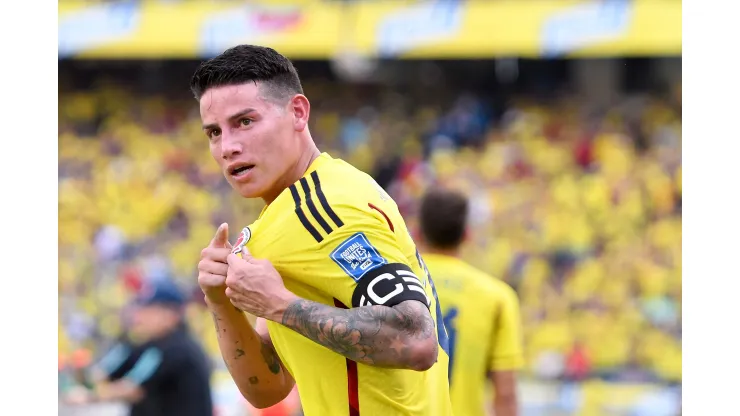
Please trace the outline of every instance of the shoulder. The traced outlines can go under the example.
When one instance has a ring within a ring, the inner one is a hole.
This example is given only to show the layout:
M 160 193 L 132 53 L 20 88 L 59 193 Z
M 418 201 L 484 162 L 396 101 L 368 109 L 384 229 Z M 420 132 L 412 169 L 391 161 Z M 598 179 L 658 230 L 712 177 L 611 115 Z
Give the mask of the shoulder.
M 377 184 L 371 176 L 340 159 L 334 159 L 324 155 L 325 158 L 317 168 L 309 171 L 305 175 L 282 192 L 265 211 L 265 217 L 283 216 L 290 215 L 299 209 L 310 210 L 315 209 L 333 220 L 333 214 L 339 210 L 346 211 L 353 211 L 362 206 L 362 200 L 366 206 L 368 201 L 383 196 L 384 191 Z
M 325 156 L 319 165 L 290 186 L 265 210 L 260 218 L 251 225 L 249 247 L 255 256 L 269 257 L 278 249 L 282 260 L 297 254 L 305 260 L 309 260 L 308 251 L 321 251 L 357 247 L 371 247 L 370 241 L 382 251 L 398 244 L 397 233 L 404 229 L 401 225 L 403 221 L 394 203 L 369 175 L 340 160 Z
M 367 208 L 367 203 L 377 201 L 392 202 L 392 200 L 370 175 L 360 170 L 340 159 L 333 159 L 309 174 L 314 184 L 320 187 L 323 194 L 342 209 L 348 209 Z
M 164 360 L 171 364 L 175 364 L 183 369 L 188 369 L 188 371 L 202 370 L 207 356 L 201 344 L 189 333 L 185 333 L 171 338 L 165 343 L 163 343 L 157 347 L 162 352 Z
M 517 293 L 509 284 L 497 278 L 490 276 L 490 285 L 492 297 L 504 308 L 517 308 L 519 302 Z
M 318 230 L 328 232 L 332 229 L 345 228 L 361 230 L 364 226 L 383 225 L 386 221 L 379 221 L 384 217 L 391 214 L 391 210 L 395 211 L 395 204 L 375 181 L 372 177 L 340 159 L 331 159 L 326 163 L 312 171 L 288 188 L 293 208 L 302 223 L 310 222 L 319 226 Z M 306 219 L 300 218 L 302 210 Z M 383 210 L 388 211 L 387 215 Z
M 471 278 L 475 283 L 476 290 L 498 303 L 510 301 L 517 298 L 517 294 L 511 286 L 502 280 L 470 265 L 466 263 L 464 264 L 468 269 L 465 274 Z

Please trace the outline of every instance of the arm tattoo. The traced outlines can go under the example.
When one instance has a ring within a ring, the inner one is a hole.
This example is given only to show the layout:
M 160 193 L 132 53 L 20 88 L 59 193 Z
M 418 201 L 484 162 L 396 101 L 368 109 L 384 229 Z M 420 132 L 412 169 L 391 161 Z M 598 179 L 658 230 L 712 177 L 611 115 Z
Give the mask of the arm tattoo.
M 435 324 L 425 305 L 415 300 L 405 301 L 392 307 L 375 305 L 349 309 L 340 309 L 303 299 L 291 303 L 283 314 L 282 324 L 321 345 L 352 360 L 367 364 L 384 367 L 399 368 L 398 362 L 406 362 L 411 359 L 413 345 L 432 338 L 436 343 Z
M 261 353 L 264 360 L 267 365 L 269 370 L 274 374 L 280 373 L 281 367 L 280 361 L 277 356 L 277 352 L 268 344 L 263 340 L 261 342 Z
M 274 351 L 273 347 L 261 339 L 261 354 L 269 370 L 274 374 L 279 374 L 282 368 L 276 351 Z M 219 323 L 222 319 L 218 317 L 217 313 L 212 313 L 212 315 L 218 338 L 222 338 L 222 332 L 225 333 L 226 329 L 221 327 Z M 245 355 L 245 351 L 238 346 L 239 341 L 235 341 L 235 346 L 233 359 L 237 360 Z M 258 384 L 257 379 L 255 376 L 253 384 Z M 229 361 L 225 360 L 227 367 L 230 367 Z
M 222 337 L 221 331 L 222 333 L 219 322 L 221 320 L 217 315 L 216 313 L 212 313 L 212 315 L 216 331 L 218 339 Z M 223 331 L 225 332 L 225 328 Z

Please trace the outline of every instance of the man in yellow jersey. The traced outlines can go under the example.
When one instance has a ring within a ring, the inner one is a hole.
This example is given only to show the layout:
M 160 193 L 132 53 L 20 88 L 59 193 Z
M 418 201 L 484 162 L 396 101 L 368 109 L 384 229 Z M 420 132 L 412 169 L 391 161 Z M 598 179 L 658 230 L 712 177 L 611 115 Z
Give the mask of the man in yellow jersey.
M 467 416 L 484 415 L 490 407 L 486 399 L 486 387 L 489 376 L 494 388 L 494 406 L 496 416 L 513 416 L 518 414 L 515 371 L 523 365 L 520 316 L 517 294 L 507 284 L 472 267 L 460 259 L 460 248 L 465 238 L 468 209 L 468 201 L 460 192 L 438 189 L 428 192 L 422 199 L 419 216 L 421 236 L 420 241 L 429 272 L 435 277 L 439 296 L 443 311 L 443 320 L 449 336 L 449 366 L 451 397 L 454 414 Z
M 199 102 L 203 127 L 212 155 L 232 187 L 244 198 L 262 198 L 267 204 L 258 218 L 244 229 L 233 246 L 229 243 L 227 225 L 222 225 L 209 245 L 202 251 L 198 280 L 214 319 L 220 350 L 232 376 L 244 397 L 255 407 L 268 407 L 281 401 L 296 383 L 305 415 L 451 415 L 447 369 L 447 338 L 433 285 L 394 201 L 367 174 L 316 149 L 307 125 L 311 108 L 291 61 L 270 48 L 242 44 L 200 65 L 192 78 L 191 88 Z M 244 311 L 258 317 L 255 327 L 250 326 Z

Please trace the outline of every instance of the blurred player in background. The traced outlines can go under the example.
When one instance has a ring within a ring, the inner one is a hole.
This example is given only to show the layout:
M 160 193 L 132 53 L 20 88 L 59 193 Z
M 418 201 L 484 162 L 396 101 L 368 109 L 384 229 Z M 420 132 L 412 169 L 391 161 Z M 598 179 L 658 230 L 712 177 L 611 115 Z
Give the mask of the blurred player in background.
M 492 380 L 494 388 L 494 407 L 496 416 L 514 416 L 518 414 L 518 404 L 516 388 L 516 372 L 523 364 L 520 316 L 517 295 L 507 284 L 472 267 L 460 259 L 460 248 L 465 239 L 468 210 L 468 199 L 458 192 L 438 189 L 430 191 L 422 198 L 420 210 L 421 244 L 429 271 L 436 280 L 446 328 L 448 332 L 450 344 L 450 356 L 449 367 L 451 395 L 454 414 L 470 416 L 483 415 L 490 406 L 486 401 L 487 377 Z
M 244 397 L 256 407 L 269 407 L 284 399 L 296 383 L 306 415 L 452 415 L 447 380 L 447 338 L 433 284 L 394 201 L 365 173 L 318 150 L 307 127 L 311 107 L 291 61 L 270 48 L 244 45 L 232 48 L 198 67 L 190 86 L 199 102 L 203 128 L 212 154 L 230 185 L 244 198 L 262 198 L 267 204 L 257 220 L 243 229 L 233 248 L 228 241 L 228 225 L 222 225 L 200 258 L 198 279 L 215 322 L 220 350 L 232 376 Z M 253 329 L 244 311 L 259 317 Z
M 90 391 L 77 389 L 64 400 L 69 404 L 83 404 L 91 402 L 125 402 L 130 404 L 130 416 L 157 416 L 166 415 L 199 416 L 212 416 L 213 410 L 210 383 L 211 366 L 208 357 L 189 332 L 184 319 L 184 309 L 187 299 L 173 281 L 151 281 L 142 291 L 134 307 L 130 334 L 121 338 L 88 372 L 89 383 L 94 387 Z

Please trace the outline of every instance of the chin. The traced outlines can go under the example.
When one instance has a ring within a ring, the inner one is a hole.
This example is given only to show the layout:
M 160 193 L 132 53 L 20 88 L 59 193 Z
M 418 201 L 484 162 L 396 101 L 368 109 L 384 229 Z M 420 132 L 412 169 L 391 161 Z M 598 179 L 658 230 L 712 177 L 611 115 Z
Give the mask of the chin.
M 231 185 L 242 197 L 247 198 L 261 198 L 264 194 L 266 192 L 263 187 L 256 184 L 251 183 L 243 184 L 236 183 Z

